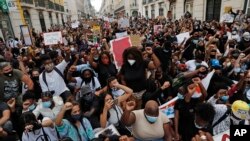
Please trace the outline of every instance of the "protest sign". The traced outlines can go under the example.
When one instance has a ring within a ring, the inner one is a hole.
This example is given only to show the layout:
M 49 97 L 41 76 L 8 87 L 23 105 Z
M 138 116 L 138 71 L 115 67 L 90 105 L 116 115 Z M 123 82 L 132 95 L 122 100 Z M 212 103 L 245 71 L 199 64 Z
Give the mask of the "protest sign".
M 159 33 L 162 28 L 162 25 L 154 25 L 154 33 L 157 33 L 155 34 Z
M 24 40 L 25 45 L 28 46 L 32 45 L 32 40 L 30 32 L 29 27 L 28 25 L 20 25 L 21 33 L 22 36 Z
M 94 27 L 93 25 L 92 31 L 95 33 L 101 33 L 101 29 L 100 26 L 96 25 Z
M 79 23 L 77 22 L 73 22 L 75 23 L 71 23 L 71 27 L 74 29 L 79 27 Z
M 223 15 L 222 14 L 221 21 L 219 22 L 232 23 L 233 23 L 234 19 L 234 16 L 231 14 L 227 13 Z
M 167 115 L 168 118 L 174 118 L 174 106 L 176 102 L 179 98 L 177 96 L 168 102 L 160 106 L 159 107 L 160 111 L 164 113 L 166 115 Z
M 230 135 L 229 130 L 226 131 L 217 135 L 213 136 L 214 141 L 230 141 Z
M 179 44 L 180 44 L 184 41 L 185 37 L 187 41 L 188 38 L 189 40 L 190 34 L 189 32 L 184 32 L 186 33 L 181 33 L 177 35 L 176 35 L 178 43 Z
M 127 31 L 119 33 L 116 33 L 116 38 L 118 39 L 123 37 L 128 36 Z
M 97 138 L 101 135 L 105 136 L 106 137 L 110 137 L 115 135 L 120 136 L 120 134 L 113 124 L 111 124 L 111 125 L 100 131 L 95 134 L 95 138 Z
M 118 26 L 121 28 L 126 28 L 130 26 L 129 19 L 125 18 L 122 18 L 118 20 Z
M 140 46 L 141 46 L 141 39 L 140 35 L 130 35 L 130 39 L 132 44 L 132 46 L 137 46 L 135 47 Z
M 44 41 L 45 45 L 51 45 L 58 44 L 58 42 L 62 43 L 62 33 L 60 32 L 47 32 L 49 33 L 45 33 L 43 34 L 44 38 Z
M 118 70 L 119 69 L 120 69 L 123 63 L 123 60 L 122 55 L 125 49 L 126 49 L 132 46 L 130 39 L 130 38 L 128 35 L 127 37 L 123 37 L 118 39 L 112 40 L 110 41 L 111 47 L 111 49 L 110 49 L 113 55 L 115 64 Z

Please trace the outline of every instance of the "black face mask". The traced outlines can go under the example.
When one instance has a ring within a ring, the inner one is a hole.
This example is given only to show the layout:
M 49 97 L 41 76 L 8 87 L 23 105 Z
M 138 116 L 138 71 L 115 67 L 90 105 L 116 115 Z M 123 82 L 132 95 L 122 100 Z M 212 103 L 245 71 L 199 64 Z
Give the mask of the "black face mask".
M 32 78 L 34 81 L 38 81 L 39 80 L 39 76 L 34 76 L 36 77 L 32 77 Z
M 91 79 L 91 77 L 89 78 L 84 78 L 84 79 L 86 83 L 90 83 Z
M 217 56 L 215 55 L 210 55 L 210 58 L 215 58 Z
M 4 75 L 8 77 L 12 77 L 13 75 L 13 70 L 7 73 L 4 73 Z

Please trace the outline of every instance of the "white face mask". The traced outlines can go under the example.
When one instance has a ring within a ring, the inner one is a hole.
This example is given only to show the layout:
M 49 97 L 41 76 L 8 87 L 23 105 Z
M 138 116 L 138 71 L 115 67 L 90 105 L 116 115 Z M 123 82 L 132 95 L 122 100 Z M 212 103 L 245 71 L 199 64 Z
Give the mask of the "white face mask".
M 135 64 L 136 61 L 131 59 L 129 59 L 128 62 L 131 66 Z
M 239 73 L 241 70 L 241 68 L 234 68 L 234 72 L 237 73 Z

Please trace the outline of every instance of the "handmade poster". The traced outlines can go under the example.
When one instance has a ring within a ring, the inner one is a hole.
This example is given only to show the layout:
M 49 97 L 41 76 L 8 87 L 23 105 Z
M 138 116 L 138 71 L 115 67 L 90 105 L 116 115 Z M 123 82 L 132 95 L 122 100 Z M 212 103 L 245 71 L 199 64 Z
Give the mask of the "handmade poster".
M 179 44 L 180 44 L 184 41 L 185 37 L 187 41 L 188 38 L 189 40 L 190 34 L 189 32 L 184 32 L 186 33 L 181 33 L 177 35 L 176 35 L 178 43 Z
M 116 38 L 118 39 L 123 37 L 128 36 L 127 31 L 119 33 L 116 33 Z
M 62 39 L 62 33 L 60 32 L 47 32 L 49 33 L 45 33 L 43 34 L 44 38 L 44 41 L 45 45 L 51 45 L 58 44 L 58 42 L 62 43 L 63 42 Z
M 79 27 L 79 23 L 77 22 L 73 22 L 72 24 L 71 22 L 71 27 L 74 29 Z
M 159 33 L 162 28 L 162 25 L 154 25 L 154 33 L 157 33 L 155 34 Z
M 222 16 L 220 22 L 231 23 L 233 23 L 234 19 L 234 16 L 231 14 L 227 13 L 223 15 Z
M 168 102 L 160 106 L 159 107 L 160 111 L 167 115 L 168 118 L 174 118 L 174 106 L 176 102 L 176 101 L 180 98 L 176 97 L 174 98 Z
M 130 26 L 129 19 L 125 18 L 122 18 L 118 20 L 118 27 L 122 28 L 126 28 Z
M 110 48 L 112 54 L 113 54 L 114 61 L 117 69 L 120 69 L 123 63 L 123 60 L 122 55 L 125 49 L 126 49 L 132 46 L 130 39 L 130 38 L 128 35 L 127 37 L 123 37 L 118 39 L 112 40 L 110 42 L 111 46 L 111 50 Z
M 27 46 L 33 45 L 32 44 L 32 40 L 30 32 L 29 27 L 28 25 L 20 25 L 21 33 L 22 36 L 24 40 L 24 44 Z
M 115 135 L 120 136 L 120 134 L 113 124 L 111 124 L 111 125 L 100 131 L 95 134 L 95 138 L 97 138 L 101 135 L 105 136 L 106 137 L 114 136 Z
M 141 46 L 141 39 L 140 35 L 130 35 L 130 39 L 132 44 L 132 46 L 137 46 L 135 47 Z

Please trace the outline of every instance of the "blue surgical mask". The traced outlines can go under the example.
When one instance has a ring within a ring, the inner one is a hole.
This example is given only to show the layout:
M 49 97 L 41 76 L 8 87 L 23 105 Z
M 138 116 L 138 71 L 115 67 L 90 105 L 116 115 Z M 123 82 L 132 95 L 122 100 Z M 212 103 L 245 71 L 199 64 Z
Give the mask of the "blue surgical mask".
M 151 123 L 155 123 L 156 122 L 158 117 L 149 116 L 145 114 L 147 121 Z
M 29 111 L 33 111 L 36 107 L 36 106 L 37 105 L 33 104 L 29 106 Z
M 184 96 L 182 94 L 178 93 L 177 95 L 179 99 L 184 99 Z
M 226 96 L 219 97 L 221 98 L 219 99 L 225 102 L 228 101 L 229 97 L 228 95 Z
M 45 101 L 47 102 L 42 102 L 44 108 L 50 108 L 51 104 L 52 105 L 51 101 Z
M 241 70 L 241 68 L 234 68 L 234 72 L 237 73 L 239 73 Z
M 78 115 L 72 115 L 71 117 L 75 120 L 80 120 L 81 116 L 81 114 L 76 114 Z

